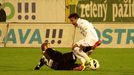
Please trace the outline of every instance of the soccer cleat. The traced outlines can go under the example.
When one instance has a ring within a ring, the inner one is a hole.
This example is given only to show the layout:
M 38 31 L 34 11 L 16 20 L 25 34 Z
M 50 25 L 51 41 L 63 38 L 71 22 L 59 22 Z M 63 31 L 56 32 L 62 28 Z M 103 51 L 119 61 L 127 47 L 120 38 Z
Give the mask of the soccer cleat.
M 92 48 L 93 50 L 100 45 L 101 45 L 102 41 L 103 40 L 99 40 L 99 42 L 98 40 Z
M 74 68 L 73 70 L 80 71 L 86 70 L 84 69 L 87 68 L 83 65 L 81 65 L 79 66 Z
M 86 66 L 84 65 L 80 66 L 82 67 L 81 71 L 85 70 Z

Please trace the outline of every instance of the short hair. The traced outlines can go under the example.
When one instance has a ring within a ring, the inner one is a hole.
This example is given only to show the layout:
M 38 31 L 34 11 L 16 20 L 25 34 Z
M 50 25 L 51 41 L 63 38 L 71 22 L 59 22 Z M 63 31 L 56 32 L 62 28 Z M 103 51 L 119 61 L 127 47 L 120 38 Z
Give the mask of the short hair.
M 68 18 L 69 18 L 69 19 L 73 17 L 74 18 L 76 19 L 80 17 L 79 16 L 77 13 L 73 13 L 71 14 L 70 14 Z
M 44 47 L 45 46 L 49 43 L 43 43 L 41 46 L 41 50 L 44 51 L 45 50 Z

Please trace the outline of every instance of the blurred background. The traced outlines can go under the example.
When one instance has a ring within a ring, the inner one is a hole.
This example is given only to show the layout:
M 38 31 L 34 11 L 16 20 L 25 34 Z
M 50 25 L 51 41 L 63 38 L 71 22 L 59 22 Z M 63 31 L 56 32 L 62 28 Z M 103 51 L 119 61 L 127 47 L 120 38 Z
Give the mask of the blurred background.
M 40 44 L 44 42 L 49 42 L 55 47 L 71 47 L 72 43 L 77 41 L 83 37 L 79 34 L 79 30 L 77 29 L 75 33 L 78 35 L 74 35 L 74 28 L 69 22 L 68 18 L 69 14 L 73 13 L 77 13 L 81 16 L 80 17 L 92 22 L 96 29 L 98 34 L 99 38 L 103 40 L 103 44 L 99 47 L 104 48 L 133 48 L 134 46 L 134 0 L 0 0 L 1 6 L 0 10 L 1 9 L 5 10 L 6 17 L 4 16 L 0 16 L 2 20 L 0 24 L 0 46 L 3 47 L 40 47 Z

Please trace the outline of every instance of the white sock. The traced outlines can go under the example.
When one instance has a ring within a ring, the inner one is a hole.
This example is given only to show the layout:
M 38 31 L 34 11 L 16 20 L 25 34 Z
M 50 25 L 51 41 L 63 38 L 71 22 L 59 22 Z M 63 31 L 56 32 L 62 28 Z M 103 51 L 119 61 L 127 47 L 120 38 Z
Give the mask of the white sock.
M 89 58 L 87 54 L 84 52 L 79 50 L 81 49 L 79 47 L 75 47 L 74 50 L 75 56 L 76 54 L 79 59 L 80 57 L 81 62 L 82 60 L 84 64 L 84 60 L 85 59 L 86 60 L 87 64 L 91 59 L 92 58 Z M 83 59 L 81 58 L 85 58 Z
M 86 60 L 81 56 L 75 52 L 73 52 L 75 56 L 79 59 L 80 59 L 80 60 L 82 63 L 83 66 L 86 62 Z

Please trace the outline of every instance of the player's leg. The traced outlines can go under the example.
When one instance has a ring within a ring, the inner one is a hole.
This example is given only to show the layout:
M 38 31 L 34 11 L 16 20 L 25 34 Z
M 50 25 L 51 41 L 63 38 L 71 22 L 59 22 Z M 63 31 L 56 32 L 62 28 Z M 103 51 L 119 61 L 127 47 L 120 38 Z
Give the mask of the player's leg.
M 86 60 L 80 55 L 80 51 L 78 54 L 78 52 L 76 52 L 80 50 L 76 50 L 77 49 L 73 50 L 74 55 L 79 59 L 81 59 L 79 60 L 83 63 L 81 64 L 85 64 L 86 62 Z
M 81 40 L 75 44 L 77 45 L 75 47 L 74 45 L 73 51 L 77 58 L 78 57 L 80 59 L 83 65 L 87 63 L 92 59 L 90 58 L 89 57 L 84 51 L 83 53 L 83 48 L 89 45 L 85 42 L 85 39 L 82 40 Z M 86 61 L 86 62 L 85 63 L 85 61 Z
M 83 48 L 83 52 L 85 52 L 88 56 L 92 54 L 93 51 L 92 46 L 88 46 L 88 47 Z
M 74 64 L 73 69 L 74 70 L 78 71 L 82 71 L 85 70 L 85 66 L 78 64 Z
M 86 53 L 79 49 L 81 48 L 77 47 L 73 50 L 73 51 L 76 56 L 76 57 L 80 59 L 83 65 L 85 65 L 86 63 L 90 63 L 89 62 L 92 58 L 89 57 Z

